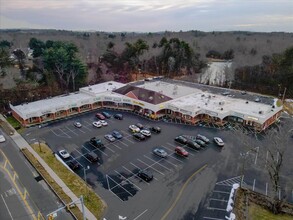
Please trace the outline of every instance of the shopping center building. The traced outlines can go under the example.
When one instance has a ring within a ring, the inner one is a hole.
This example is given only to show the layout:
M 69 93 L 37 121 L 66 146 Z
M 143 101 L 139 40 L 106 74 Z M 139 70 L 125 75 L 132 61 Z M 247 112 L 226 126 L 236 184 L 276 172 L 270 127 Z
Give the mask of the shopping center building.
M 172 119 L 176 119 L 182 122 L 195 125 L 202 122 L 207 123 L 211 123 L 218 126 L 224 126 L 227 122 L 239 123 L 259 131 L 264 130 L 272 124 L 277 121 L 280 116 L 283 106 L 279 106 L 273 98 L 269 98 L 269 101 L 263 102 L 256 102 L 250 98 L 256 96 L 253 94 L 241 95 L 239 91 L 231 90 L 234 95 L 227 96 L 222 88 L 212 87 L 187 82 L 161 79 L 156 78 L 125 84 L 112 81 L 80 88 L 78 92 L 67 94 L 46 99 L 14 106 L 10 105 L 14 117 L 24 126 L 30 126 L 45 123 L 89 111 L 106 108 L 134 112 L 154 120 L 158 120 L 167 117 Z

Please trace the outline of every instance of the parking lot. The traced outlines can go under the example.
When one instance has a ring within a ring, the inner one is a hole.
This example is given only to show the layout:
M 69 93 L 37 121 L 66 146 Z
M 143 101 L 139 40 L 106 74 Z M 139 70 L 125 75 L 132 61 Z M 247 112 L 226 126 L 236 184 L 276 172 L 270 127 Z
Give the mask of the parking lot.
M 104 219 L 116 219 L 120 216 L 129 219 L 160 219 L 168 209 L 184 183 L 193 173 L 207 163 L 212 171 L 201 179 L 206 178 L 206 184 L 201 184 L 198 189 L 202 193 L 209 193 L 211 189 L 213 180 L 217 179 L 218 173 L 222 172 L 227 176 L 239 175 L 239 166 L 230 167 L 230 163 L 238 164 L 239 151 L 232 150 L 233 146 L 237 146 L 237 140 L 231 137 L 231 131 L 224 131 L 214 128 L 197 127 L 172 123 L 150 121 L 130 113 L 122 112 L 124 119 L 120 120 L 112 118 L 106 120 L 109 125 L 96 128 L 91 124 L 96 120 L 94 111 L 65 120 L 53 123 L 42 128 L 36 127 L 27 129 L 23 135 L 28 142 L 45 141 L 55 153 L 63 149 L 71 154 L 64 162 L 76 161 L 81 167 L 75 171 L 81 178 L 85 179 L 93 188 L 108 204 L 108 209 Z M 180 197 L 181 202 L 190 201 L 182 209 L 171 211 L 173 217 L 167 219 L 181 219 L 187 211 L 196 212 L 198 204 L 201 200 L 196 189 L 190 189 L 190 194 Z M 186 135 L 193 138 L 199 133 L 209 138 L 211 142 L 207 147 L 196 150 L 174 142 L 174 138 L 179 135 Z M 139 141 L 133 138 L 129 125 L 139 123 L 145 126 L 158 126 L 162 128 L 162 133 L 153 133 L 143 141 Z M 113 130 L 118 130 L 124 137 L 111 143 L 103 137 L 107 134 L 111 134 Z M 148 170 L 153 176 L 153 180 L 149 182 L 138 176 L 139 170 Z M 182 146 L 189 152 L 189 156 L 185 158 L 176 154 L 174 150 L 176 146 Z M 168 153 L 165 159 L 153 154 L 153 149 L 159 146 Z M 215 145 L 212 141 L 214 136 L 219 136 L 226 142 L 223 149 Z M 93 136 L 103 141 L 104 147 L 95 147 L 89 141 Z M 99 162 L 93 162 L 85 156 L 90 152 L 94 152 L 99 158 Z M 74 126 L 74 121 L 79 121 L 83 126 L 79 128 Z M 215 198 L 211 204 L 221 202 L 217 200 L 221 198 Z M 189 201 L 192 194 L 194 199 Z M 107 111 L 112 114 L 117 112 Z M 246 180 L 251 182 L 251 177 Z

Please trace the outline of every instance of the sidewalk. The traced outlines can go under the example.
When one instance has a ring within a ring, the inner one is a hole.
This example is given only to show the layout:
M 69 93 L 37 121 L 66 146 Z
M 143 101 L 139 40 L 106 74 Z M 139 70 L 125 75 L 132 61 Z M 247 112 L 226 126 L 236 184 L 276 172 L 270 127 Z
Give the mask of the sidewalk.
M 13 135 L 11 137 L 12 139 L 20 149 L 27 148 L 46 170 L 54 180 L 63 190 L 71 199 L 73 201 L 75 201 L 79 199 L 65 184 L 57 175 L 44 161 L 32 148 L 21 135 L 16 132 L 18 131 L 15 131 Z M 85 217 L 89 220 L 96 220 L 96 217 L 86 208 L 88 207 L 84 207 L 85 211 Z M 82 208 L 81 204 L 78 203 L 77 206 L 80 210 L 82 213 Z M 6 121 L 6 120 L 0 113 L 0 119 L 4 121 Z M 14 130 L 12 127 L 11 128 Z

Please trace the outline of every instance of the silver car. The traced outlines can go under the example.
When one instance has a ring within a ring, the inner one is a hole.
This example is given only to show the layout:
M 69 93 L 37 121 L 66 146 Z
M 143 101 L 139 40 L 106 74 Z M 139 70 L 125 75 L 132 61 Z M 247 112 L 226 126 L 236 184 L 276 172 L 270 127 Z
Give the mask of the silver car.
M 154 154 L 160 157 L 165 158 L 166 158 L 168 154 L 167 153 L 164 149 L 160 148 L 155 148 L 153 151 Z
M 103 137 L 106 137 L 104 138 L 111 142 L 114 142 L 116 140 L 111 134 L 107 134 Z

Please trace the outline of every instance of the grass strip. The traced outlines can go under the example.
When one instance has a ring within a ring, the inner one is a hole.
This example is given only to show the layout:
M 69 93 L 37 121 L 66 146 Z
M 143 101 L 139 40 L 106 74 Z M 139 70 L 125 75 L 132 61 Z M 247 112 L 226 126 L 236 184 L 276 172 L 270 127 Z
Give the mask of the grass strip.
M 288 215 L 284 214 L 282 214 L 274 215 L 273 213 L 262 207 L 253 203 L 252 202 L 249 206 L 248 212 L 250 217 L 249 219 L 254 220 L 293 220 L 293 216 Z
M 63 181 L 67 186 L 77 197 L 84 196 L 84 201 L 86 206 L 93 214 L 97 219 L 101 219 L 104 210 L 106 206 L 103 202 L 91 188 L 87 186 L 83 180 L 77 175 L 68 170 L 61 162 L 56 159 L 53 153 L 49 147 L 43 143 L 41 145 L 37 144 L 33 144 L 31 145 L 33 148 L 40 156 L 50 167 Z M 30 155 L 36 164 L 36 168 L 40 173 L 39 168 L 44 173 L 44 177 L 50 181 L 47 181 L 57 193 L 64 202 L 67 203 L 71 202 L 71 200 L 64 192 L 60 186 L 55 183 L 55 182 L 41 165 L 32 155 Z M 77 207 L 70 209 L 78 219 L 82 219 L 82 214 Z

